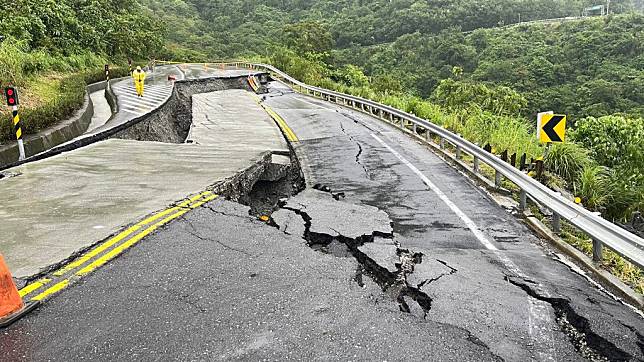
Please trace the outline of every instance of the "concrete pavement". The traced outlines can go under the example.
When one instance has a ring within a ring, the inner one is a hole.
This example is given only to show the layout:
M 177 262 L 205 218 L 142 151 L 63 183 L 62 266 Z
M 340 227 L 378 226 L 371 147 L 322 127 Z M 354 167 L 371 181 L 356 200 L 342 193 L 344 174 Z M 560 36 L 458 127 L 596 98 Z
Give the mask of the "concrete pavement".
M 195 126 L 200 140 L 199 144 L 173 144 L 111 139 L 43 160 L 26 164 L 7 170 L 7 174 L 16 176 L 0 179 L 0 204 L 4 205 L 0 212 L 4 231 L 0 235 L 0 250 L 16 278 L 28 277 L 111 235 L 126 225 L 187 196 L 198 192 L 215 183 L 233 175 L 258 161 L 265 152 L 285 149 L 285 142 L 277 127 L 247 92 L 239 91 L 228 95 L 243 107 L 235 108 L 237 122 L 227 122 L 231 114 L 221 115 L 217 112 L 218 102 L 228 98 L 215 93 L 197 96 L 195 104 Z M 208 102 L 210 107 L 201 106 L 201 101 Z
M 114 93 L 116 95 L 118 112 L 111 117 L 109 121 L 98 127 L 89 130 L 82 137 L 87 137 L 128 122 L 133 119 L 141 116 L 157 108 L 167 100 L 171 94 L 174 86 L 174 81 L 168 80 L 168 76 L 172 76 L 178 80 L 184 79 L 183 73 L 175 66 L 164 66 L 160 67 L 156 67 L 154 71 L 148 71 L 146 74 L 144 97 L 142 98 L 137 97 L 132 78 L 128 77 L 124 79 L 116 80 L 111 82 L 111 86 Z
M 87 129 L 86 133 L 91 132 L 97 128 L 103 126 L 109 119 L 113 115 L 109 104 L 105 96 L 105 90 L 100 90 L 89 94 L 92 101 L 94 113 L 91 120 L 90 124 Z

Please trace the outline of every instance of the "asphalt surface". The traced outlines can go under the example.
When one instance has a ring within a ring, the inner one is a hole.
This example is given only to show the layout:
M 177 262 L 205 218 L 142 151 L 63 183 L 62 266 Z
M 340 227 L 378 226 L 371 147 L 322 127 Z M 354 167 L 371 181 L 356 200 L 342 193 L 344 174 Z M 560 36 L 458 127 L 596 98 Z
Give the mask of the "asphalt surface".
M 174 80 L 168 79 L 168 77 L 173 77 L 177 80 L 184 80 L 184 75 L 178 67 L 174 66 L 160 66 L 153 69 L 155 70 L 146 72 L 146 76 L 144 90 L 144 98 L 137 97 L 133 79 L 129 77 L 111 82 L 112 89 L 117 98 L 118 112 L 109 119 L 109 121 L 100 126 L 87 131 L 86 135 L 94 134 L 111 128 L 147 113 L 163 104 L 171 94 L 174 86 Z
M 301 238 L 287 235 L 250 217 L 246 207 L 217 199 L 206 207 L 194 211 L 146 240 L 142 244 L 17 323 L 0 335 L 0 358 L 5 361 L 24 360 L 273 360 L 297 359 L 365 360 L 421 359 L 425 356 L 442 356 L 446 360 L 494 360 L 493 356 L 466 331 L 440 322 L 420 321 L 399 311 L 375 284 L 367 282 L 363 288 L 348 277 L 355 274 L 356 264 L 352 259 L 323 255 L 303 245 Z
M 284 118 L 301 141 L 295 145 L 308 186 L 323 185 L 335 194 L 342 194 L 344 202 L 374 206 L 388 214 L 393 223 L 394 239 L 400 249 L 423 254 L 422 261 L 406 281 L 417 287 L 433 301 L 425 319 L 447 323 L 470 331 L 495 354 L 506 360 L 577 360 L 583 357 L 642 360 L 644 321 L 641 316 L 590 284 L 583 276 L 575 273 L 554 254 L 517 219 L 511 213 L 496 205 L 484 191 L 474 185 L 421 144 L 384 123 L 362 114 L 294 93 L 275 82 L 265 102 Z M 579 344 L 578 333 L 583 333 L 589 337 Z M 583 345 L 589 340 L 590 349 Z
M 495 204 L 485 193 L 419 143 L 387 125 L 368 116 L 293 93 L 275 82 L 265 102 L 284 118 L 300 140 L 292 145 L 302 166 L 308 189 L 284 203 L 282 209 L 273 214 L 273 227 L 250 216 L 247 207 L 218 199 L 184 216 L 141 242 L 138 246 L 50 300 L 0 334 L 0 360 L 305 360 L 505 360 L 512 361 L 643 360 L 644 318 L 594 286 L 559 260 L 513 215 Z

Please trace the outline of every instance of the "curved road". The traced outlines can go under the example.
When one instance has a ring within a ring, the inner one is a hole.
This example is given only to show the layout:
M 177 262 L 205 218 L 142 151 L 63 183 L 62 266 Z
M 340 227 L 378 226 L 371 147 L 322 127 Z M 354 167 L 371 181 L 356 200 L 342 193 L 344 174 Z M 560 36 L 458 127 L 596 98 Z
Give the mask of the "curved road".
M 416 140 L 367 115 L 297 94 L 278 83 L 272 83 L 263 103 L 281 115 L 299 139 L 293 143 L 308 188 L 287 201 L 272 216 L 271 226 L 258 220 L 248 207 L 217 198 L 142 240 L 138 246 L 50 300 L 0 335 L 1 360 L 68 360 L 83 359 L 120 360 L 274 360 L 492 360 L 523 361 L 644 360 L 644 319 L 635 311 L 594 286 L 529 231 L 519 220 Z

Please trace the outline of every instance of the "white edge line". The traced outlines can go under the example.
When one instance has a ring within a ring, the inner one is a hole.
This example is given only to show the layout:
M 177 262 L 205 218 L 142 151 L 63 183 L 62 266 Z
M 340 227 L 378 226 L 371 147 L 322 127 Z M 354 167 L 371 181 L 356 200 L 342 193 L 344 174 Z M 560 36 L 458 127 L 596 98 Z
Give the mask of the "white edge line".
M 467 226 L 481 243 L 484 246 L 489 250 L 496 251 L 499 249 L 493 244 L 490 241 L 476 225 L 464 212 L 459 209 L 457 205 L 452 202 L 446 195 L 417 168 L 406 159 L 377 136 L 375 134 L 371 134 L 371 136 L 384 146 L 390 152 L 395 156 L 417 175 Z

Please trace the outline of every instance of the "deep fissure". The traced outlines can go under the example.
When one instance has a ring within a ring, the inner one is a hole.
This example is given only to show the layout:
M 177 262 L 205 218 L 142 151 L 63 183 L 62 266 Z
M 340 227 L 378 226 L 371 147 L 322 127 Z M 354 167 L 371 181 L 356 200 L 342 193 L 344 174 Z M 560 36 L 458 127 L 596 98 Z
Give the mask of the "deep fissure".
M 569 300 L 561 298 L 549 297 L 540 294 L 528 284 L 533 283 L 506 276 L 505 279 L 513 285 L 518 287 L 531 297 L 550 304 L 554 311 L 556 317 L 556 321 L 559 325 L 561 330 L 567 335 L 570 341 L 580 355 L 583 357 L 593 361 L 624 361 L 631 360 L 632 356 L 625 352 L 609 341 L 595 333 L 591 328 L 588 320 L 584 317 L 578 314 L 571 306 Z
M 288 206 L 283 202 L 281 208 L 292 212 L 300 217 L 304 223 L 304 229 L 303 238 L 312 249 L 325 252 L 324 248 L 335 242 L 339 242 L 347 248 L 351 255 L 359 263 L 359 268 L 353 279 L 359 286 L 364 286 L 363 276 L 366 275 L 373 279 L 385 293 L 391 295 L 393 290 L 394 299 L 398 304 L 401 311 L 409 313 L 410 309 L 405 300 L 406 296 L 415 301 L 422 309 L 425 317 L 428 311 L 431 310 L 432 298 L 416 287 L 409 285 L 407 281 L 407 276 L 413 273 L 415 265 L 422 263 L 422 253 L 413 253 L 406 249 L 401 249 L 397 244 L 396 251 L 400 261 L 396 265 L 397 271 L 394 273 L 379 264 L 358 248 L 368 243 L 373 243 L 376 237 L 394 240 L 393 232 L 387 233 L 375 231 L 370 234 L 352 238 L 344 236 L 336 230 L 332 229 L 337 235 L 315 232 L 311 230 L 313 219 L 304 209 Z M 334 193 L 329 187 L 316 183 L 315 189 L 328 193 L 336 200 L 344 197 L 344 193 Z M 273 222 L 272 226 L 277 227 Z

